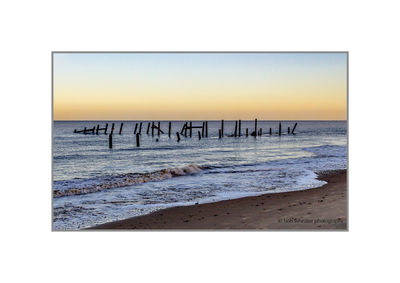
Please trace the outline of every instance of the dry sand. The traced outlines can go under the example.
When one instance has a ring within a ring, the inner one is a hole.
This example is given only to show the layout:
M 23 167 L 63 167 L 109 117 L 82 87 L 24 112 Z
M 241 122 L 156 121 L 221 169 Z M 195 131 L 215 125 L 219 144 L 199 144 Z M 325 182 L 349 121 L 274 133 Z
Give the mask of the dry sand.
M 347 170 L 338 170 L 324 173 L 319 175 L 319 179 L 329 183 L 318 188 L 300 191 L 285 193 L 267 194 L 254 197 L 248 197 L 205 204 L 169 208 L 146 215 L 108 223 L 94 227 L 90 229 L 160 229 L 164 230 L 173 229 L 237 229 L 241 230 L 254 229 L 270 230 L 279 229 L 315 229 L 322 230 L 326 229 L 347 230 Z

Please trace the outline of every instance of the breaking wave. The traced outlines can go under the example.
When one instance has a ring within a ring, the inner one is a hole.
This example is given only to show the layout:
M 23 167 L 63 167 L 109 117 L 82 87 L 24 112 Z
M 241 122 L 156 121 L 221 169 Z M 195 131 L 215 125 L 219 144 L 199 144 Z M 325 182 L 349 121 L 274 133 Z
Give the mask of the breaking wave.
M 81 179 L 77 179 L 66 181 L 54 181 L 53 192 L 54 197 L 59 197 L 92 193 L 114 188 L 123 187 L 143 183 L 154 181 L 158 181 L 175 177 L 193 174 L 197 173 L 207 168 L 207 167 L 192 164 L 183 167 L 169 168 L 149 173 L 131 173 L 100 178 Z

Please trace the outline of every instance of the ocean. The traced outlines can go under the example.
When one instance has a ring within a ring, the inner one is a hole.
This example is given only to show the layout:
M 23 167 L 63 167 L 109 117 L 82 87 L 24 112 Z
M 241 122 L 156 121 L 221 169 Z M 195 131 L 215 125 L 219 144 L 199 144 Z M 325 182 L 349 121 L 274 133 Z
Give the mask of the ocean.
M 163 208 L 224 200 L 267 193 L 274 193 L 308 189 L 323 185 L 325 182 L 317 180 L 317 172 L 347 168 L 347 121 L 282 121 L 282 136 L 277 136 L 279 121 L 258 121 L 258 128 L 262 128 L 262 137 L 245 136 L 247 127 L 250 134 L 254 129 L 254 121 L 242 121 L 241 137 L 227 137 L 233 134 L 236 121 L 224 121 L 224 137 L 220 140 L 218 132 L 221 126 L 221 121 L 208 121 L 208 138 L 198 139 L 198 129 L 193 129 L 193 137 L 183 137 L 177 142 L 176 132 L 181 132 L 184 121 L 173 121 L 171 138 L 166 134 L 157 135 L 156 129 L 154 136 L 146 134 L 148 120 L 143 122 L 142 133 L 140 137 L 140 147 L 136 147 L 136 139 L 134 133 L 135 124 L 141 121 L 109 121 L 108 133 L 113 122 L 115 126 L 113 138 L 113 148 L 109 150 L 109 137 L 103 133 L 95 134 L 74 133 L 75 129 L 92 128 L 99 125 L 104 128 L 106 121 L 55 121 L 53 128 L 53 230 L 77 230 L 108 222 L 146 214 Z M 294 135 L 288 134 L 287 127 L 293 128 L 294 122 L 298 123 Z M 161 129 L 168 133 L 168 121 L 161 121 Z M 120 122 L 124 123 L 122 134 L 118 135 Z M 202 121 L 193 121 L 193 126 L 200 126 Z M 268 133 L 272 127 L 272 136 Z

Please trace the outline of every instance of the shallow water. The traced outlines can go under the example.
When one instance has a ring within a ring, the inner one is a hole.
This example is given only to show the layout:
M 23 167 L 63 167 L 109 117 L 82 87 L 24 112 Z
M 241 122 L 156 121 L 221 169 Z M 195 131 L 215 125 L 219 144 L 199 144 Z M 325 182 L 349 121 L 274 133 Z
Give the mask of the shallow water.
M 247 127 L 251 133 L 254 128 L 254 121 L 242 121 L 242 137 L 226 137 L 233 134 L 235 121 L 224 121 L 224 138 L 218 138 L 221 121 L 208 121 L 208 138 L 198 139 L 197 128 L 193 133 L 193 138 L 183 137 L 178 144 L 175 132 L 182 130 L 183 121 L 173 121 L 171 138 L 166 134 L 158 136 L 156 131 L 154 137 L 146 134 L 147 122 L 143 122 L 142 134 L 140 140 L 141 146 L 137 148 L 133 132 L 137 121 L 123 121 L 124 125 L 122 135 L 118 135 L 120 121 L 116 121 L 113 139 L 113 149 L 108 149 L 108 135 L 79 134 L 73 133 L 74 129 L 90 128 L 98 124 L 102 127 L 107 123 L 103 121 L 77 121 L 71 122 L 55 121 L 53 133 L 53 229 L 58 230 L 74 230 L 106 222 L 144 214 L 166 207 L 214 201 L 252 195 L 306 189 L 321 185 L 325 182 L 317 180 L 314 172 L 335 169 L 347 168 L 347 126 L 345 121 L 299 121 L 294 135 L 287 135 L 287 127 L 293 127 L 294 121 L 282 121 L 283 135 L 279 137 L 277 133 L 279 122 L 273 121 L 258 121 L 258 127 L 263 129 L 263 137 L 244 136 Z M 161 122 L 162 131 L 168 132 L 168 122 Z M 201 122 L 193 122 L 193 125 L 201 125 Z M 269 127 L 273 133 L 269 136 Z

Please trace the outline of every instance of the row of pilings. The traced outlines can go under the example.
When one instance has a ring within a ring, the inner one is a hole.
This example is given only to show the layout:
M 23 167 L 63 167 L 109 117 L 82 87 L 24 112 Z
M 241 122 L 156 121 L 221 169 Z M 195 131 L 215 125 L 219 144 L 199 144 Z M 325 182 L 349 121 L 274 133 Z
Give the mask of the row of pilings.
M 181 137 L 191 137 L 196 134 L 194 132 L 197 128 L 197 135 L 199 140 L 203 138 L 208 138 L 208 121 L 196 122 L 201 124 L 196 125 L 195 122 L 189 121 L 191 122 L 185 122 L 180 130 L 176 132 L 177 142 L 180 142 Z M 252 137 L 262 136 L 263 132 L 263 129 L 257 127 L 258 120 L 255 118 L 253 131 L 249 133 L 249 128 L 246 128 L 244 133 L 242 135 L 242 121 L 240 120 L 235 121 L 235 126 L 232 134 L 226 135 L 224 131 L 226 121 L 222 120 L 218 132 L 219 139 L 222 139 L 224 136 L 229 137 L 254 136 Z M 146 134 L 151 136 L 165 134 L 167 133 L 169 138 L 171 138 L 172 130 L 172 122 L 168 122 L 168 130 L 165 132 L 161 129 L 161 122 L 150 121 L 152 122 L 147 122 L 147 127 Z M 90 128 L 84 127 L 83 131 L 75 129 L 73 133 L 91 134 L 96 135 L 103 134 L 107 135 L 109 127 L 108 123 L 102 128 L 99 124 Z M 136 137 L 136 146 L 140 148 L 140 137 L 142 134 L 142 130 L 144 122 L 139 122 L 135 124 L 133 133 Z M 115 128 L 115 123 L 112 123 L 109 134 L 109 148 L 112 148 L 112 139 Z M 295 130 L 297 126 L 297 121 L 292 128 L 288 127 L 287 134 L 295 135 Z M 280 137 L 283 134 L 281 122 L 280 121 L 277 133 Z M 124 124 L 122 122 L 119 128 L 118 134 L 122 134 Z M 269 135 L 272 135 L 272 128 L 269 128 Z

